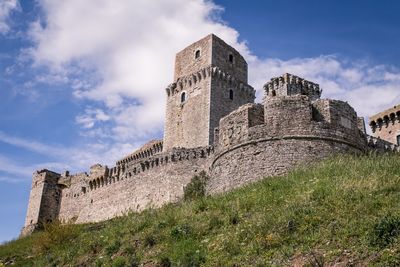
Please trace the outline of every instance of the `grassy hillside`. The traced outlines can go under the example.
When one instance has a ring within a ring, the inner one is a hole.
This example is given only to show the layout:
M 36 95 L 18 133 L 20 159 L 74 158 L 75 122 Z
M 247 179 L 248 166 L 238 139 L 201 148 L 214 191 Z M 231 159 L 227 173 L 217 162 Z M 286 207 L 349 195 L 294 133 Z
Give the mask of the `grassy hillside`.
M 16 266 L 278 266 L 286 265 L 309 266 L 330 266 L 340 263 L 345 265 L 400 266 L 400 155 L 395 155 L 363 157 L 342 156 L 317 164 L 312 168 L 298 169 L 285 176 L 268 178 L 263 181 L 220 196 L 203 198 L 167 206 L 158 210 L 151 210 L 138 214 L 131 214 L 99 224 L 61 226 L 56 224 L 47 226 L 45 231 L 36 233 L 29 237 L 11 242 L 0 247 L 0 260 L 4 265 L 12 263 Z

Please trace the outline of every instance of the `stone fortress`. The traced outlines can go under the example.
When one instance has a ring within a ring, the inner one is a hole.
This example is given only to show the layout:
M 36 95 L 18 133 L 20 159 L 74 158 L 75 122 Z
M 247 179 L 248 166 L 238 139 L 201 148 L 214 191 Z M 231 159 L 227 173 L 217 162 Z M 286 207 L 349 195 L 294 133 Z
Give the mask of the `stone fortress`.
M 305 164 L 328 157 L 336 153 L 364 153 L 376 148 L 380 151 L 398 149 L 395 145 L 378 138 L 367 136 L 363 119 L 358 117 L 353 108 L 345 102 L 337 100 L 322 99 L 319 85 L 291 74 L 273 78 L 265 84 L 262 104 L 254 103 L 255 91 L 247 82 L 247 62 L 237 51 L 215 35 L 211 34 L 189 46 L 176 55 L 174 82 L 165 89 L 167 98 L 164 139 L 151 141 L 141 148 L 116 162 L 115 166 L 109 167 L 98 164 L 91 166 L 89 173 L 61 174 L 44 169 L 34 172 L 25 224 L 21 234 L 26 236 L 43 224 L 57 219 L 77 223 L 97 222 L 118 216 L 130 211 L 135 212 L 180 200 L 183 196 L 184 188 L 195 174 L 205 170 L 210 177 L 206 190 L 211 194 L 227 191 L 269 176 L 280 175 L 301 164 Z M 371 126 L 374 131 L 393 122 L 392 117 L 400 118 L 400 113 L 389 113 L 381 119 L 372 120 Z

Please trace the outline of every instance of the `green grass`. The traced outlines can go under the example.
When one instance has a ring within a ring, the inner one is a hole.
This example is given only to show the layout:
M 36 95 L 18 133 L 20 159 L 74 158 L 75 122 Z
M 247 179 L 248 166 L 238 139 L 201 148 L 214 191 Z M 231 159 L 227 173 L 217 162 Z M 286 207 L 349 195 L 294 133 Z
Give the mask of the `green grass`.
M 400 155 L 372 155 L 363 157 L 345 156 L 336 157 L 317 164 L 311 168 L 301 168 L 281 177 L 271 177 L 262 181 L 222 195 L 168 205 L 158 210 L 148 210 L 139 214 L 132 214 L 97 224 L 56 226 L 48 226 L 45 231 L 38 232 L 29 237 L 10 242 L 0 247 L 0 261 L 4 263 L 12 261 L 15 266 L 220 266 L 277 266 L 299 264 L 307 266 L 321 266 L 328 263 L 341 263 L 377 266 L 400 266 Z

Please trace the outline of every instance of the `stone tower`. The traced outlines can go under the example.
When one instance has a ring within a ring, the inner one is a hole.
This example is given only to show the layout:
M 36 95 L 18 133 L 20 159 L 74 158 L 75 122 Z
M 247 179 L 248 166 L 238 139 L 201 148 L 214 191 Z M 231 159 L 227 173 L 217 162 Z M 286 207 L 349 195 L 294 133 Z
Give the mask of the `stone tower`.
M 397 145 L 400 145 L 400 105 L 398 105 L 374 115 L 369 118 L 370 124 L 371 129 L 374 137 L 390 142 Z
M 20 236 L 24 236 L 31 233 L 36 229 L 41 227 L 45 223 L 51 222 L 57 218 L 60 204 L 60 188 L 57 183 L 60 177 L 60 174 L 45 169 L 37 172 L 33 176 L 28 208 L 25 223 Z
M 240 106 L 247 103 L 253 103 L 255 98 L 255 90 L 247 84 L 247 64 L 243 57 L 237 51 L 215 35 L 211 34 L 187 47 L 176 55 L 175 66 L 174 82 L 166 88 L 167 98 L 166 116 L 163 147 L 164 151 L 177 147 L 191 148 L 212 145 L 214 140 L 214 129 L 219 125 L 219 120 Z

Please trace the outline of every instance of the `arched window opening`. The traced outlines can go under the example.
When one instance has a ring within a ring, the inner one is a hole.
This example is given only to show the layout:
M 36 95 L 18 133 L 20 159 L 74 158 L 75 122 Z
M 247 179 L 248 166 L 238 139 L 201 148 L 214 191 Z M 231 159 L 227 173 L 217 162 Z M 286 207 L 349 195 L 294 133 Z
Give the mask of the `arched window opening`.
M 271 93 L 273 97 L 276 96 L 276 91 L 274 90 L 273 89 Z
M 385 115 L 383 119 L 385 126 L 388 127 L 389 123 L 389 116 Z
M 233 63 L 233 55 L 231 54 L 229 54 L 229 62 L 232 63 Z
M 232 101 L 233 99 L 233 91 L 231 88 L 229 91 L 229 97 Z
M 196 50 L 195 55 L 195 59 L 199 58 L 200 56 L 200 50 Z
M 397 135 L 397 145 L 399 145 L 400 147 L 400 135 Z
M 182 92 L 181 97 L 181 103 L 182 103 L 186 101 L 186 93 L 184 92 Z
M 383 119 L 382 118 L 378 118 L 377 120 L 377 124 L 379 128 L 379 131 L 382 127 L 383 123 Z
M 376 131 L 377 125 L 375 121 L 371 121 L 370 125 L 373 133 Z

